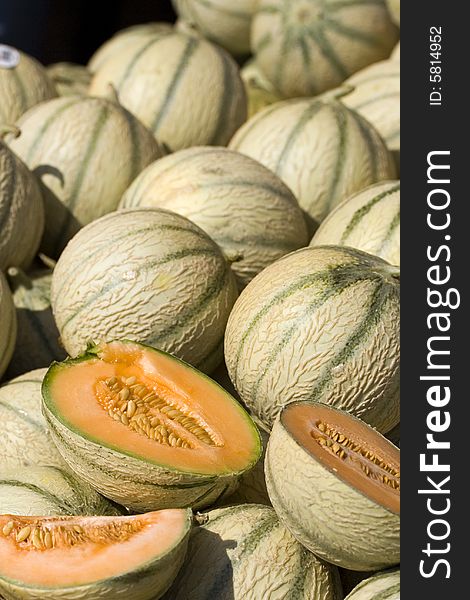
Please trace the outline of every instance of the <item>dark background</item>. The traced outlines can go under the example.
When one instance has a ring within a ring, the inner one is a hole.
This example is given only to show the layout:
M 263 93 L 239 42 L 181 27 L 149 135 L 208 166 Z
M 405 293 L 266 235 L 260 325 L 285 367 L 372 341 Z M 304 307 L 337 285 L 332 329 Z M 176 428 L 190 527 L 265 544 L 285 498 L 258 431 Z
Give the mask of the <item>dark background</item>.
M 102 0 L 7 0 L 0 0 L 0 42 L 14 46 L 32 55 L 45 64 L 62 61 L 69 61 L 85 64 L 95 50 L 118 30 L 131 25 L 152 21 L 175 21 L 175 16 L 170 0 L 117 0 L 110 2 Z

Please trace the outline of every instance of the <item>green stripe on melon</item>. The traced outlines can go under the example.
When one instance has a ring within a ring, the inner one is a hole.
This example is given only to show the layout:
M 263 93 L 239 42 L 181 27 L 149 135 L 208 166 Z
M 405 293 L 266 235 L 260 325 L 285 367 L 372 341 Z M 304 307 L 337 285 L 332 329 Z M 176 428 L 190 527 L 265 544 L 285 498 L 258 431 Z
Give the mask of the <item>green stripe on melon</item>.
M 0 271 L 13 266 L 25 268 L 29 267 L 37 251 L 44 228 L 44 207 L 40 189 L 34 176 L 20 159 L 3 143 L 2 138 L 7 128 L 3 132 L 0 118 L 0 264 Z M 11 129 L 16 134 L 21 132 Z
M 0 387 L 0 418 L 3 425 L 3 431 L 0 437 L 0 452 L 2 468 L 28 466 L 28 465 L 64 467 L 64 463 L 53 442 L 41 412 L 41 386 L 46 369 L 39 369 L 24 374 Z
M 377 184 L 370 187 L 347 199 L 334 209 L 322 223 L 311 241 L 310 246 L 329 245 L 343 245 L 353 247 L 377 256 L 394 265 L 400 265 L 400 181 L 391 181 Z
M 8 67 L 0 64 L 0 124 L 12 124 L 24 113 L 30 108 L 41 102 L 48 100 L 57 96 L 56 90 L 44 67 L 35 59 L 27 54 L 10 47 L 1 45 L 9 55 L 18 55 L 18 61 L 16 66 Z M 17 60 L 11 60 L 12 66 Z
M 12 357 L 16 341 L 17 331 L 17 319 L 14 305 L 11 293 L 9 289 L 8 284 L 2 272 L 0 270 L 0 378 L 2 377 Z
M 226 145 L 237 128 L 245 121 L 247 107 L 246 96 L 237 64 L 224 50 L 199 37 L 173 31 L 139 39 L 124 53 L 118 53 L 96 72 L 91 84 L 89 94 L 96 96 L 108 95 L 110 82 L 115 86 L 120 102 L 152 130 L 157 138 L 172 150 L 198 145 Z
M 400 69 L 399 62 L 395 60 L 385 60 L 370 66 L 353 75 L 346 83 L 354 87 L 353 91 L 342 99 L 345 105 L 357 111 L 375 127 L 384 140 L 388 148 L 394 155 L 398 167 L 400 152 Z
M 32 272 L 27 275 L 19 269 L 10 268 L 7 275 L 13 294 L 13 299 L 16 309 L 18 328 L 17 338 L 14 352 L 5 376 L 11 379 L 30 370 L 49 366 L 54 360 L 63 360 L 67 354 L 59 342 L 59 333 L 53 317 L 50 302 L 50 291 L 52 276 L 52 271 L 46 269 Z
M 345 600 L 400 600 L 400 570 L 391 570 L 379 572 L 358 584 L 348 595 Z
M 46 226 L 42 246 L 44 253 L 54 258 L 58 256 L 72 236 L 85 224 L 115 209 L 123 192 L 144 167 L 161 155 L 161 150 L 152 135 L 138 120 L 122 107 L 104 99 L 71 96 L 57 99 L 44 103 L 28 111 L 18 122 L 23 134 L 17 139 L 10 141 L 10 146 L 41 179 L 45 196 Z
M 90 72 L 94 73 L 103 67 L 103 65 L 112 60 L 115 55 L 121 52 L 130 52 L 136 42 L 137 44 L 141 38 L 153 37 L 157 33 L 170 33 L 173 29 L 172 24 L 161 22 L 151 22 L 131 26 L 117 32 L 97 49 L 89 60 L 87 67 Z
M 398 31 L 391 21 L 384 0 L 327 0 L 320 2 L 316 0 L 292 0 L 288 2 L 281 0 L 260 0 L 252 25 L 251 44 L 256 63 L 281 94 L 287 98 L 316 95 L 341 84 L 349 75 L 374 62 L 387 58 L 398 38 Z
M 256 10 L 257 0 L 240 0 L 235 4 L 230 0 L 173 0 L 173 5 L 179 17 L 183 19 L 209 39 L 216 43 L 235 55 L 250 54 L 250 31 L 252 18 Z
M 399 296 L 398 269 L 376 257 L 347 247 L 321 246 L 302 249 L 280 259 L 260 273 L 242 292 L 230 315 L 225 336 L 225 359 L 231 380 L 247 407 L 269 428 L 283 406 L 295 400 L 316 400 L 347 410 L 383 432 L 391 429 L 399 422 Z
M 277 103 L 262 110 L 241 127 L 230 142 L 230 147 L 257 160 L 277 174 L 293 191 L 301 206 L 313 220 L 320 221 L 338 204 L 348 196 L 378 181 L 395 178 L 395 167 L 393 159 L 376 130 L 357 113 L 347 108 L 335 98 L 348 90 L 341 90 L 313 99 L 299 99 Z
M 65 348 L 72 357 L 84 352 L 89 340 L 104 341 L 122 337 L 151 345 L 172 353 L 202 370 L 211 371 L 222 359 L 221 343 L 229 313 L 237 296 L 236 282 L 228 264 L 217 245 L 201 230 L 185 218 L 165 210 L 149 209 L 130 209 L 109 215 L 90 224 L 77 234 L 60 257 L 53 275 L 51 297 L 54 316 Z
M 0 473 L 0 514 L 33 515 L 51 516 L 56 515 L 119 515 L 119 511 L 108 501 L 101 496 L 87 483 L 61 468 L 49 466 L 25 466 L 20 469 L 16 468 L 1 468 Z
M 302 547 L 281 524 L 272 508 L 253 504 L 213 510 L 198 519 L 204 524 L 193 529 L 189 543 L 187 557 L 174 583 L 165 596 L 165 600 L 243 600 L 258 600 L 272 597 L 294 600 L 337 600 L 341 597 L 339 579 L 336 568 L 323 562 Z
M 283 255 L 306 245 L 308 236 L 303 214 L 290 190 L 270 171 L 255 161 L 239 153 L 222 148 L 197 147 L 180 151 L 157 161 L 145 169 L 124 194 L 120 206 L 124 208 L 137 207 L 164 208 L 182 215 L 200 227 L 217 242 L 226 256 L 230 260 L 240 288 L 244 287 L 257 273 Z

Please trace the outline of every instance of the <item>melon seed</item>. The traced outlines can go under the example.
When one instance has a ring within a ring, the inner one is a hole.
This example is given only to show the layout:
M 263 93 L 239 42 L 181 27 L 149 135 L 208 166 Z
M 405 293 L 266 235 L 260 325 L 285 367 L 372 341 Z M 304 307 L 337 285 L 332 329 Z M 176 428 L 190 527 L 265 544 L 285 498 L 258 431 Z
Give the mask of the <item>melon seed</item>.
M 16 542 L 20 543 L 26 540 L 29 536 L 31 532 L 31 527 L 27 526 L 24 526 L 18 533 L 16 537 Z
M 4 535 L 5 536 L 9 536 L 12 531 L 14 527 L 14 523 L 13 521 L 9 521 L 3 528 L 2 531 Z

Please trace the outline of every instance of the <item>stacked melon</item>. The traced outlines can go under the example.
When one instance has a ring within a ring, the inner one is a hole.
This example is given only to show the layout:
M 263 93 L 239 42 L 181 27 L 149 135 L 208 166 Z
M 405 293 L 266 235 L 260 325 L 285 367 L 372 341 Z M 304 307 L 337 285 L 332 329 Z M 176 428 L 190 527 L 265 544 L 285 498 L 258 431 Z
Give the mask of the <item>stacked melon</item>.
M 390 440 L 399 440 L 399 229 L 400 225 L 398 52 L 397 3 L 377 2 L 174 0 L 178 24 L 150 22 L 120 31 L 98 48 L 86 66 L 62 62 L 46 68 L 12 47 L 0 54 L 0 134 L 0 375 L 0 415 L 4 424 L 0 444 L 0 597 L 33 598 L 248 600 L 274 599 L 331 600 L 399 596 L 400 451 Z

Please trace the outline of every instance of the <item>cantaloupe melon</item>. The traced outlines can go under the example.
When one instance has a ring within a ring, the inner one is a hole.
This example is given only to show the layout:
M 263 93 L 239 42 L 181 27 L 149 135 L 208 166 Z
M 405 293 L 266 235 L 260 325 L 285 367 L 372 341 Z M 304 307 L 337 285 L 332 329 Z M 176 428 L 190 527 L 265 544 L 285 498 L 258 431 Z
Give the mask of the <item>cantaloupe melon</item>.
M 171 355 L 131 342 L 111 342 L 91 349 L 82 357 L 55 364 L 49 369 L 43 384 L 43 411 L 58 449 L 71 468 L 105 496 L 135 511 L 181 506 L 204 507 L 229 494 L 236 488 L 238 477 L 255 465 L 261 455 L 261 443 L 256 427 L 241 405 L 213 381 Z
M 304 546 L 328 562 L 353 570 L 371 571 L 395 565 L 400 562 L 400 451 L 390 442 L 362 421 L 345 412 L 334 409 L 323 404 L 302 402 L 290 404 L 282 411 L 273 428 L 268 444 L 265 463 L 267 487 L 272 504 L 282 522 Z
M 245 89 L 239 73 L 238 65 L 226 51 L 201 37 L 175 31 L 171 33 L 157 33 L 152 37 L 143 37 L 133 44 L 130 50 L 117 53 L 96 72 L 88 93 L 93 96 L 103 96 L 109 94 L 109 84 L 113 84 L 121 104 L 138 117 L 155 135 L 157 139 L 173 151 L 195 145 L 226 145 L 234 133 L 247 118 L 247 103 Z
M 394 569 L 392 570 L 382 571 L 375 574 L 361 582 L 349 593 L 345 600 L 400 600 L 400 569 Z
M 225 359 L 232 382 L 248 408 L 269 428 L 284 405 L 297 400 L 315 400 L 349 411 L 384 433 L 392 429 L 400 420 L 399 387 L 400 346 L 399 341 L 399 269 L 379 258 L 349 247 L 316 246 L 299 250 L 280 259 L 260 273 L 242 292 L 230 315 L 225 336 Z
M 106 216 L 88 225 L 71 241 L 59 260 L 54 270 L 51 293 L 53 313 L 65 348 L 72 357 L 84 352 L 90 340 L 105 341 L 123 337 L 152 345 L 174 354 L 203 371 L 210 372 L 221 362 L 223 354 L 223 337 L 229 314 L 238 294 L 235 278 L 226 259 L 217 244 L 199 228 L 184 217 L 162 209 L 126 209 Z
M 184 216 L 203 229 L 220 247 L 231 264 L 240 289 L 268 265 L 287 253 L 307 245 L 308 241 L 307 227 L 301 210 L 291 191 L 280 179 L 258 162 L 240 153 L 223 148 L 197 147 L 176 152 L 153 163 L 140 174 L 125 193 L 120 204 L 124 208 L 146 207 L 167 209 Z
M 74 600 L 84 597 L 88 600 L 112 600 L 128 598 L 135 600 L 158 600 L 173 581 L 184 559 L 191 525 L 190 511 L 173 509 L 134 516 L 110 517 L 63 516 L 59 517 L 32 517 L 12 515 L 0 515 L 0 593 L 8 600 L 49 598 L 47 599 Z
M 67 243 L 82 226 L 115 209 L 123 192 L 143 168 L 163 154 L 152 134 L 135 117 L 122 107 L 113 102 L 104 99 L 71 96 L 55 99 L 41 104 L 27 112 L 18 123 L 21 130 L 21 136 L 9 142 L 11 149 L 20 156 L 42 181 L 45 201 L 46 223 L 42 249 L 46 255 L 57 258 Z
M 384 0 L 376 0 L 372 2 L 327 0 L 260 0 L 253 20 L 251 42 L 252 49 L 256 62 L 277 90 L 286 98 L 316 95 L 339 85 L 351 74 L 372 63 L 387 58 L 398 38 L 398 32 L 391 20 Z
M 0 44 L 0 125 L 12 124 L 25 112 L 30 108 L 41 102 L 54 98 L 57 94 L 54 84 L 48 76 L 46 70 L 37 60 L 25 53 L 10 46 Z
M 395 178 L 396 170 L 393 158 L 375 128 L 356 112 L 347 108 L 338 98 L 352 89 L 346 88 L 312 99 L 297 99 L 276 103 L 260 111 L 239 129 L 231 141 L 229 147 L 257 160 L 277 174 L 292 190 L 302 208 L 316 221 L 322 221 L 332 209 L 348 196 L 378 181 Z

